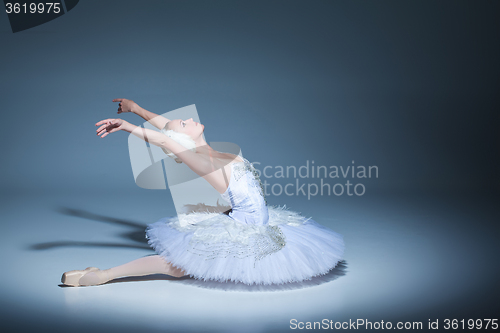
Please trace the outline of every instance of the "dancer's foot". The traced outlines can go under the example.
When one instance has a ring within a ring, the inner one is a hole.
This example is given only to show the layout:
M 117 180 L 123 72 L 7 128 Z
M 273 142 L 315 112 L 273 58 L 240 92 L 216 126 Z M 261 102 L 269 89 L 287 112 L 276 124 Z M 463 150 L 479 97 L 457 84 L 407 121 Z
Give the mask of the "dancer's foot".
M 83 286 L 87 286 L 98 285 L 108 282 L 110 279 L 107 274 L 107 270 L 102 270 L 98 270 L 90 271 L 80 278 L 79 283 L 79 285 Z
M 61 279 L 62 283 L 69 286 L 85 286 L 96 285 L 104 283 L 110 280 L 108 277 L 106 269 L 103 271 L 95 267 L 88 267 L 84 270 L 75 270 L 64 273 Z
M 61 282 L 66 285 L 71 286 L 79 286 L 78 282 L 81 277 L 90 271 L 94 271 L 99 269 L 95 267 L 88 267 L 84 270 L 74 270 L 66 272 L 62 275 Z

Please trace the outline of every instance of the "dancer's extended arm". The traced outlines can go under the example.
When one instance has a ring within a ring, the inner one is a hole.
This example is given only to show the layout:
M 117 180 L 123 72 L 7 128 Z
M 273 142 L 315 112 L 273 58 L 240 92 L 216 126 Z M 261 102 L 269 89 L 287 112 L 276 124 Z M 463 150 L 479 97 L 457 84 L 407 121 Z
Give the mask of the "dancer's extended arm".
M 131 133 L 143 140 L 159 147 L 166 148 L 182 160 L 189 168 L 202 177 L 214 171 L 215 167 L 206 156 L 197 153 L 187 149 L 178 143 L 162 133 L 152 130 L 143 128 L 132 124 L 122 119 L 106 119 L 96 123 L 96 126 L 100 126 L 96 131 L 98 136 L 105 137 L 109 134 L 121 130 Z
M 133 101 L 128 99 L 120 98 L 116 98 L 118 99 L 113 99 L 113 102 L 119 102 L 118 114 L 122 113 L 131 112 L 141 117 L 150 123 L 157 128 L 162 129 L 165 127 L 166 123 L 171 120 L 162 116 L 149 111 L 143 108 Z

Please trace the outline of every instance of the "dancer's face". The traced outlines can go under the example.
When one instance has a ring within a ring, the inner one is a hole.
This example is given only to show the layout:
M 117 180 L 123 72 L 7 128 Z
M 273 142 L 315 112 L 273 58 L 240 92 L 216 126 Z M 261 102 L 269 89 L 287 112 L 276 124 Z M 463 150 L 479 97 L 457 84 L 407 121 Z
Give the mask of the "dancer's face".
M 186 120 L 178 119 L 172 120 L 167 124 L 167 129 L 182 133 L 189 135 L 192 139 L 196 141 L 202 134 L 205 126 L 200 123 L 195 122 L 192 118 Z

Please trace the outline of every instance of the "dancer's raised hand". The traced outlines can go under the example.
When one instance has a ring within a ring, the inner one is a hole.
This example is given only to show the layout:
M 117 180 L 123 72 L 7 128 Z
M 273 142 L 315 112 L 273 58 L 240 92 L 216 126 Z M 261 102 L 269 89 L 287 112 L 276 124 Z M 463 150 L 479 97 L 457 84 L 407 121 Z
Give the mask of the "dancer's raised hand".
M 102 136 L 100 137 L 103 138 L 109 134 L 124 129 L 125 126 L 129 125 L 129 123 L 121 119 L 106 119 L 100 121 L 95 124 L 97 126 L 101 125 L 96 131 L 98 136 Z
M 136 103 L 132 100 L 121 98 L 116 98 L 118 99 L 113 99 L 113 102 L 119 102 L 117 112 L 118 114 L 128 112 L 132 112 L 136 111 L 139 107 L 137 103 Z

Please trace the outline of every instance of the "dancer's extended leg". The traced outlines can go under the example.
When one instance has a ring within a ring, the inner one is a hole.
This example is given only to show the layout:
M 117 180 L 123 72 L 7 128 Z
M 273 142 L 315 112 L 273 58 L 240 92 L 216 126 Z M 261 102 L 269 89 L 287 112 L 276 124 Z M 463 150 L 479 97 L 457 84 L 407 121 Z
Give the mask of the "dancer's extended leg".
M 141 276 L 153 274 L 164 274 L 176 277 L 181 277 L 185 275 L 185 272 L 180 269 L 174 267 L 168 262 L 158 255 L 153 255 L 137 259 L 122 265 L 103 270 L 94 271 L 86 274 L 79 280 L 79 284 L 84 286 L 101 284 L 116 278 L 134 276 Z

